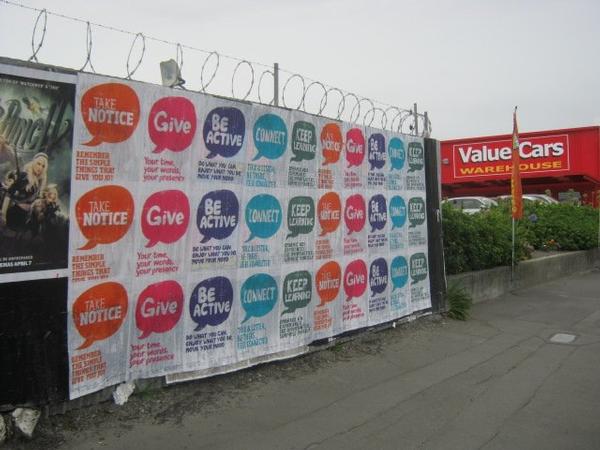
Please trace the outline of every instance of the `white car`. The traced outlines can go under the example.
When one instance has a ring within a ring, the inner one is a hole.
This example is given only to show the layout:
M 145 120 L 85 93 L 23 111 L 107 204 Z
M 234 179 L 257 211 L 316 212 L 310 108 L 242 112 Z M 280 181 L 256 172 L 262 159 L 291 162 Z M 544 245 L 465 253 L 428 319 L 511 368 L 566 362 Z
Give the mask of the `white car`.
M 467 196 L 463 197 L 457 197 L 446 199 L 441 203 L 447 203 L 467 214 L 473 214 L 490 208 L 499 204 L 495 201 L 486 197 L 478 196 Z
M 545 204 L 555 204 L 559 203 L 557 200 L 545 194 L 522 194 L 522 198 L 527 201 L 544 203 Z M 506 200 L 511 201 L 511 195 L 502 195 L 495 198 L 498 200 Z

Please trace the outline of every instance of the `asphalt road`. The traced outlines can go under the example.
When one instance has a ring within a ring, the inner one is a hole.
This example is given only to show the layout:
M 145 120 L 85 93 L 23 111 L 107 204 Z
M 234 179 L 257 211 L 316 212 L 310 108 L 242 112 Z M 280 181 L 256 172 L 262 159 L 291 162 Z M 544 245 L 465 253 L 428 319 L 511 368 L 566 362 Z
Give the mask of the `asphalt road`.
M 516 292 L 474 306 L 472 320 L 460 322 L 440 318 L 420 321 L 407 326 L 362 336 L 358 339 L 312 355 L 206 381 L 189 383 L 132 397 L 123 408 L 109 403 L 43 420 L 35 440 L 22 448 L 103 449 L 389 449 L 600 449 L 600 270 Z M 572 343 L 553 343 L 552 338 L 558 333 L 576 336 Z

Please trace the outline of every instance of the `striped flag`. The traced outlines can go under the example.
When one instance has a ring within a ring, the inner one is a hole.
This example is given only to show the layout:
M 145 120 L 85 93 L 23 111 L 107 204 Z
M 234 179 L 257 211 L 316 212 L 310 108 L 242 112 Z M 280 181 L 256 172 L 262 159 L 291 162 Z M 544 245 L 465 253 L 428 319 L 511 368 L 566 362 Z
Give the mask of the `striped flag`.
M 512 148 L 512 173 L 511 180 L 512 212 L 512 218 L 517 220 L 522 218 L 523 214 L 523 209 L 522 188 L 519 165 L 520 163 L 518 129 L 516 112 L 518 111 L 516 106 L 513 115 L 513 125 Z

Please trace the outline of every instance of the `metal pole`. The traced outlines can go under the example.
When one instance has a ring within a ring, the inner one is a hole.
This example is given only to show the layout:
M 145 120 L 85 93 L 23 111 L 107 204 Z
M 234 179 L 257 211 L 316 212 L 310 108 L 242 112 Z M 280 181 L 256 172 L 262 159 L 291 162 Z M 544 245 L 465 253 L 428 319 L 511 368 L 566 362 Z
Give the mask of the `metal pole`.
M 430 137 L 430 133 L 429 124 L 428 113 L 426 110 L 424 113 L 424 137 Z
M 279 67 L 278 63 L 274 63 L 274 69 L 273 73 L 274 83 L 274 93 L 273 102 L 274 106 L 279 106 Z
M 511 285 L 514 281 L 515 261 L 515 220 L 513 216 L 512 221 L 512 248 L 511 269 Z
M 414 113 L 413 111 L 414 119 L 414 131 L 416 136 L 420 135 L 419 134 L 418 127 L 418 119 L 417 104 L 415 101 L 414 106 Z

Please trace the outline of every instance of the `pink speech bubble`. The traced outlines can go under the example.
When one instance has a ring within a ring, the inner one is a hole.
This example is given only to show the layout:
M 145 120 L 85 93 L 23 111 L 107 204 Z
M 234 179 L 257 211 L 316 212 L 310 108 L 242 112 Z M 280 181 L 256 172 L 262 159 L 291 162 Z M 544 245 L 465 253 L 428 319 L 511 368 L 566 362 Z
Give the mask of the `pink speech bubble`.
M 164 333 L 173 329 L 178 322 L 182 314 L 184 293 L 182 287 L 175 281 L 170 280 L 149 285 L 140 294 L 137 302 L 135 316 L 137 327 L 142 333 L 138 339 L 144 339 L 152 333 Z
M 361 231 L 365 225 L 366 217 L 366 206 L 364 198 L 359 194 L 355 194 L 347 197 L 344 213 L 344 217 L 345 223 L 349 231 L 348 234 Z
M 365 154 L 365 139 L 363 134 L 361 130 L 357 128 L 351 128 L 346 134 L 346 159 L 348 163 L 348 168 L 355 166 L 360 166 L 364 160 Z
M 359 297 L 366 291 L 367 283 L 367 268 L 365 262 L 362 260 L 358 259 L 349 263 L 346 268 L 344 274 L 344 290 L 347 296 L 346 301 L 350 301 L 352 298 Z
M 145 201 L 142 211 L 141 223 L 143 235 L 149 240 L 145 247 L 151 247 L 160 242 L 168 244 L 175 242 L 181 238 L 187 230 L 190 216 L 190 208 L 188 198 L 182 191 L 176 190 L 167 190 L 154 193 Z
M 159 100 L 153 105 L 148 118 L 148 128 L 150 137 L 156 146 L 154 153 L 159 153 L 167 149 L 176 152 L 182 151 L 189 147 L 194 137 L 196 131 L 197 121 L 195 109 L 193 103 L 189 100 L 183 97 L 166 97 Z

